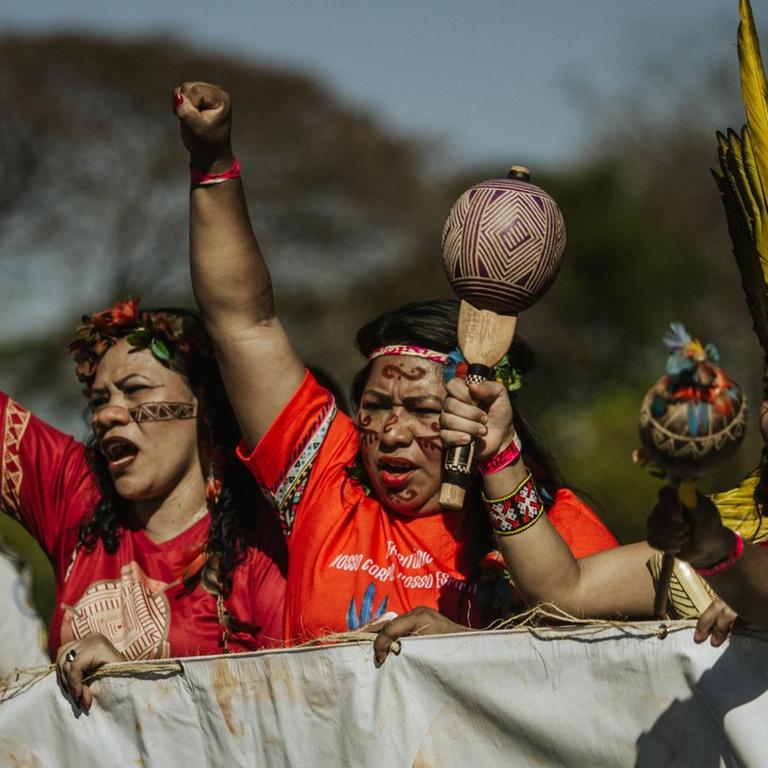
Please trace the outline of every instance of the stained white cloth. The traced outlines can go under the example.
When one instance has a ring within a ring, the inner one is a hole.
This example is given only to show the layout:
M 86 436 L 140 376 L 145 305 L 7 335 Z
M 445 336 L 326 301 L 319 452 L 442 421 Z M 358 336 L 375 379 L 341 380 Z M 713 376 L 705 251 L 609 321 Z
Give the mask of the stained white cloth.
M 45 649 L 45 629 L 43 623 L 32 605 L 31 592 L 31 577 L 29 569 L 14 553 L 10 552 L 0 540 L 0 680 L 17 668 L 40 666 L 49 663 L 48 653 Z
M 768 713 L 768 634 L 736 635 L 720 649 L 692 643 L 692 625 L 670 624 L 671 633 L 661 639 L 656 622 L 619 628 L 597 627 L 568 634 L 537 631 L 502 631 L 403 639 L 402 652 L 376 669 L 370 643 L 183 660 L 178 671 L 127 678 L 104 678 L 93 685 L 98 698 L 89 715 L 76 716 L 50 677 L 0 704 L 0 765 L 60 766 L 106 764 L 117 766 L 295 766 L 299 767 L 496 766 L 654 766 L 765 766 L 768 762 L 764 733 Z

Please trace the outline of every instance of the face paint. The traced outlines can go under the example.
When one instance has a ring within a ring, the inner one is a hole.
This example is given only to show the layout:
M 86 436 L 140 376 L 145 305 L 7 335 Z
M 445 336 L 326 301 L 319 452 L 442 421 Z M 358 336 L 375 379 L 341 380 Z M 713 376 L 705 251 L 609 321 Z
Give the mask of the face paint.
M 439 436 L 439 423 L 435 421 L 430 425 L 431 429 L 437 435 L 421 436 L 416 436 L 415 439 L 417 443 L 425 453 L 430 451 L 435 452 L 442 452 L 443 447 L 442 442 Z
M 382 434 L 389 434 L 394 426 L 399 422 L 399 418 L 397 414 L 393 413 L 390 413 L 387 418 L 382 428 Z
M 371 446 L 377 441 L 377 433 L 375 430 L 368 428 L 372 421 L 372 416 L 369 414 L 359 414 L 355 425 L 360 438 L 361 445 L 366 446 Z
M 415 366 L 407 370 L 401 362 L 395 365 L 391 364 L 383 366 L 381 374 L 385 379 L 406 379 L 409 381 L 417 381 L 424 378 L 427 373 L 427 369 L 419 366 Z
M 197 403 L 171 402 L 147 402 L 127 410 L 132 420 L 137 423 L 191 419 L 196 418 L 197 414 Z
M 360 454 L 375 494 L 385 507 L 402 514 L 413 516 L 438 512 L 442 444 L 439 435 L 438 417 L 446 393 L 442 378 L 443 366 L 430 360 L 399 358 L 392 355 L 383 355 L 374 360 L 361 399 L 357 428 L 360 435 Z

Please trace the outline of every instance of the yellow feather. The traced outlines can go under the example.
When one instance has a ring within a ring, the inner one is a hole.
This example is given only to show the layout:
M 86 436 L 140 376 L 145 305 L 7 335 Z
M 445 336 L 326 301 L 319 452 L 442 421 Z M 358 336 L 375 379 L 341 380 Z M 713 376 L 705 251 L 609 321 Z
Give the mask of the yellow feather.
M 738 50 L 743 100 L 746 112 L 748 129 L 752 140 L 758 179 L 764 201 L 766 196 L 764 183 L 768 178 L 768 82 L 765 75 L 757 33 L 749 0 L 740 0 L 740 22 L 738 32 Z
M 743 480 L 739 486 L 731 490 L 711 495 L 711 499 L 717 507 L 724 525 L 739 534 L 748 541 L 761 542 L 768 538 L 768 523 L 764 525 L 764 520 L 758 513 L 757 506 L 754 500 L 753 495 L 759 479 L 759 470 L 755 470 Z
M 763 349 L 768 357 L 768 199 L 765 194 L 768 190 L 768 86 L 749 0 L 740 0 L 740 21 L 738 33 L 738 48 L 742 94 L 747 117 L 747 124 L 740 137 L 730 129 L 725 137 L 718 133 L 718 153 L 720 168 L 714 175 L 722 196 L 734 253 L 741 275 L 742 283 L 755 330 Z

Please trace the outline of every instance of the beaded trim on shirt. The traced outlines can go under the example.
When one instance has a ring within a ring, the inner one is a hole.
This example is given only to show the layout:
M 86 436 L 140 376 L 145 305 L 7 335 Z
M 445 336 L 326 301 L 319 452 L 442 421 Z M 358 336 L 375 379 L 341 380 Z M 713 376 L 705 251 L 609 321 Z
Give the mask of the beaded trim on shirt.
M 330 396 L 328 401 L 309 430 L 303 442 L 293 453 L 289 461 L 289 468 L 274 490 L 267 488 L 262 488 L 271 500 L 277 511 L 283 533 L 288 536 L 291 532 L 297 509 L 302 497 L 313 464 L 337 411 L 335 400 Z
M 21 443 L 30 420 L 31 413 L 9 398 L 6 405 L 3 433 L 2 453 L 0 457 L 0 508 L 8 514 L 18 519 L 20 510 L 19 494 L 23 480 L 23 468 L 19 456 Z

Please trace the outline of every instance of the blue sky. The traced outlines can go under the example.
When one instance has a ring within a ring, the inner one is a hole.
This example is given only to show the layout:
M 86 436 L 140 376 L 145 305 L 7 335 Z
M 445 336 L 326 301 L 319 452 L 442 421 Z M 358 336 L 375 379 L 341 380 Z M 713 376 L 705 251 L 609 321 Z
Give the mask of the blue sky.
M 654 59 L 695 71 L 712 58 L 732 58 L 736 88 L 734 41 L 738 14 L 738 0 L 377 0 L 277 1 L 239 0 L 216 2 L 77 0 L 34 0 L 1 4 L 0 26 L 7 30 L 79 29 L 118 35 L 164 34 L 213 50 L 308 71 L 329 86 L 346 102 L 374 112 L 394 129 L 441 141 L 451 159 L 461 164 L 503 158 L 521 162 L 558 163 L 575 158 L 597 127 L 590 122 L 590 93 L 610 102 L 616 93 L 631 98 L 632 89 L 643 87 L 642 66 Z M 768 3 L 753 2 L 758 21 L 768 21 Z

